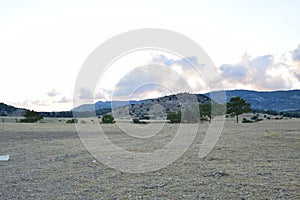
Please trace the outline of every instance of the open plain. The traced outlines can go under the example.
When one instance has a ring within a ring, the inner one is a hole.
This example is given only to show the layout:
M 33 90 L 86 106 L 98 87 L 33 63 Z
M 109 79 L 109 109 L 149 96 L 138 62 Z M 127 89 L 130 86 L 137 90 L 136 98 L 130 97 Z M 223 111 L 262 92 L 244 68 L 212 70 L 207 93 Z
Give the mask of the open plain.
M 300 199 L 300 119 L 278 120 L 265 120 L 260 122 L 247 124 L 237 124 L 232 120 L 227 119 L 222 133 L 215 147 L 205 158 L 200 159 L 198 156 L 201 143 L 205 135 L 208 123 L 201 124 L 197 135 L 189 149 L 176 161 L 167 167 L 153 172 L 141 173 L 122 172 L 104 165 L 90 154 L 82 143 L 77 132 L 74 124 L 67 124 L 63 121 L 51 121 L 44 123 L 25 124 L 21 123 L 7 122 L 0 123 L 0 155 L 10 155 L 10 160 L 0 162 L 0 199 L 158 199 L 295 199 Z M 125 134 L 115 125 L 102 125 L 108 137 L 116 144 L 122 148 L 129 151 L 143 152 L 160 148 L 171 140 L 176 132 L 179 125 L 165 124 L 162 133 L 155 139 L 151 141 L 141 139 L 135 140 Z M 85 120 L 84 126 L 98 122 Z

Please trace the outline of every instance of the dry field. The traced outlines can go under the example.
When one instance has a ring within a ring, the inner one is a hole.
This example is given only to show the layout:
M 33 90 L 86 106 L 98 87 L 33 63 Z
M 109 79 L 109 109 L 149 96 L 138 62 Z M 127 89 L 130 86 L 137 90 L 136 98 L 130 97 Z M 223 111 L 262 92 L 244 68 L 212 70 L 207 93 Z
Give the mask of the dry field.
M 63 121 L 58 122 L 50 121 L 45 123 L 27 124 L 8 122 L 0 123 L 0 155 L 10 154 L 10 160 L 0 162 L 0 199 L 158 199 L 294 199 L 300 199 L 300 119 L 291 119 L 289 120 L 277 120 L 263 121 L 251 124 L 236 124 L 231 120 L 226 121 L 222 135 L 214 148 L 208 156 L 202 159 L 198 157 L 199 149 L 208 124 L 202 124 L 192 145 L 178 160 L 167 167 L 154 172 L 136 174 L 123 172 L 110 168 L 95 160 L 84 147 L 79 137 L 74 124 L 67 124 Z M 108 137 L 122 148 L 133 151 L 144 151 L 161 147 L 166 142 L 170 141 L 177 129 L 177 125 L 166 124 L 161 135 L 153 141 L 134 140 L 119 131 L 116 125 L 103 125 Z M 90 121 L 86 121 L 85 126 L 89 126 Z M 154 144 L 161 141 L 160 145 Z

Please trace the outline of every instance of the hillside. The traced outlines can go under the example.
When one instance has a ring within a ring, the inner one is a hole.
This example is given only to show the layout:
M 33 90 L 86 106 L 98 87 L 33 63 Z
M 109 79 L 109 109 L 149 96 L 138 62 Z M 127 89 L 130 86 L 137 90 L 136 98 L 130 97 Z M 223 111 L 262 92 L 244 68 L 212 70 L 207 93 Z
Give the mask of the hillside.
M 139 100 L 141 101 L 130 100 L 129 102 L 127 101 L 99 101 L 94 104 L 84 104 L 77 107 L 71 110 L 71 111 L 76 112 L 92 112 L 96 110 L 109 109 L 113 109 L 130 104 L 138 104 L 146 101 L 148 100 Z
M 173 112 L 180 111 L 181 108 L 192 109 L 196 102 L 197 104 L 206 103 L 210 103 L 211 99 L 201 94 L 196 94 L 197 100 L 194 95 L 186 93 L 181 93 L 181 94 L 165 96 L 163 97 L 153 99 L 149 99 L 140 103 L 136 104 L 132 104 L 120 107 L 113 109 L 113 113 L 115 117 L 120 118 L 128 118 L 130 114 L 130 118 L 149 119 L 164 119 L 166 116 L 166 112 Z
M 0 116 L 23 116 L 23 115 L 26 111 L 26 109 L 21 108 L 17 108 L 13 106 L 7 105 L 3 103 L 0 103 Z
M 171 95 L 158 98 L 141 100 L 137 101 L 133 100 L 127 101 L 100 101 L 95 104 L 85 104 L 75 108 L 70 111 L 62 112 L 40 112 L 40 115 L 44 117 L 72 117 L 72 112 L 78 113 L 86 113 L 85 116 L 90 116 L 96 107 L 96 114 L 101 115 L 109 112 L 113 109 L 114 114 L 120 117 L 124 117 L 130 113 L 130 115 L 142 118 L 152 118 L 156 115 L 156 118 L 162 118 L 162 112 L 170 112 L 179 110 L 179 103 L 177 98 L 179 94 L 175 95 Z M 231 97 L 238 96 L 245 99 L 246 101 L 251 103 L 251 109 L 265 111 L 270 110 L 278 112 L 283 112 L 297 117 L 300 113 L 300 90 L 278 91 L 265 92 L 246 90 L 230 90 L 226 91 L 226 101 L 228 101 Z M 0 116 L 22 116 L 27 109 L 22 108 L 17 108 L 0 102 Z M 210 92 L 205 94 L 197 94 L 198 102 L 201 103 L 210 101 Z M 217 102 L 221 104 L 225 102 Z M 218 91 L 211 93 L 218 93 Z M 130 106 L 130 109 L 127 107 Z
M 240 97 L 245 99 L 247 102 L 251 103 L 251 108 L 257 110 L 271 110 L 279 112 L 286 111 L 300 110 L 300 90 L 277 91 L 264 92 L 247 90 L 227 90 L 226 93 L 226 100 L 229 101 L 229 99 L 236 96 L 240 96 Z M 204 94 L 209 97 L 210 93 Z M 211 92 L 214 93 L 218 93 L 216 92 Z

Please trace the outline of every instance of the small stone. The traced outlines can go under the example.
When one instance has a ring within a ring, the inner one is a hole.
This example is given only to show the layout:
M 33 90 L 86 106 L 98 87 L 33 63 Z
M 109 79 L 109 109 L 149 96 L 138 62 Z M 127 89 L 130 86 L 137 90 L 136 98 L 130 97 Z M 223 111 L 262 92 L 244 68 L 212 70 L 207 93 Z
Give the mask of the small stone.
M 199 198 L 205 198 L 205 193 L 203 192 L 199 194 Z

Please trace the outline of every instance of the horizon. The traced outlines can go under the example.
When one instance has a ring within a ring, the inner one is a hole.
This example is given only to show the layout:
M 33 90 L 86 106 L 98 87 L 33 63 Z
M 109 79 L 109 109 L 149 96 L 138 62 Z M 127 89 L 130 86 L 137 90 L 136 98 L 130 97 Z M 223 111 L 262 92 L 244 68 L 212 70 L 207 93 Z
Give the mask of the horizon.
M 2 58 L 0 64 L 3 74 L 0 80 L 1 95 L 0 102 L 17 107 L 47 112 L 73 109 L 74 86 L 79 72 L 87 57 L 102 43 L 114 36 L 130 30 L 151 27 L 173 30 L 188 37 L 200 45 L 212 60 L 223 81 L 224 90 L 286 91 L 287 90 L 300 90 L 300 24 L 299 1 L 274 1 L 268 0 L 247 2 L 242 4 L 234 0 L 223 2 L 216 1 L 202 2 L 190 0 L 183 2 L 163 1 L 165 2 L 131 1 L 135 6 L 122 1 L 104 2 L 91 2 L 69 1 L 51 2 L 25 1 L 16 0 L 7 2 L 0 2 L 0 53 Z M 95 91 L 82 90 L 80 95 L 84 98 L 91 99 L 95 102 L 101 99 L 127 98 L 128 94 L 137 99 L 147 99 L 155 97 L 164 96 L 170 91 L 166 88 L 156 85 L 147 85 L 130 92 L 134 84 L 139 85 L 150 76 L 159 83 L 166 77 L 167 69 L 173 70 L 176 75 L 187 82 L 195 93 L 205 93 L 210 90 L 203 77 L 199 79 L 193 72 L 192 68 L 185 63 L 200 63 L 192 54 L 187 57 L 183 57 L 161 50 L 141 50 L 132 52 L 115 60 L 99 82 Z M 160 72 L 153 71 L 148 67 L 152 64 L 163 66 Z M 180 79 L 175 93 L 185 92 Z M 150 72 L 142 71 L 139 66 L 145 66 Z
M 290 89 L 282 90 L 262 91 L 255 90 L 239 89 L 233 89 L 231 90 L 224 90 L 226 92 L 231 91 L 243 91 L 260 92 L 264 93 L 265 92 L 279 92 L 296 91 L 300 91 L 300 89 L 294 89 L 288 90 Z M 183 93 L 178 93 L 174 94 L 169 94 L 161 96 L 150 98 L 142 99 L 138 99 L 120 100 L 113 100 L 114 102 L 118 101 L 121 102 L 138 101 L 142 101 L 154 99 L 161 98 L 167 96 L 182 94 Z M 8 104 L 5 102 L 0 102 L 1 103 L 21 109 L 33 110 L 37 112 L 67 112 L 72 111 L 72 109 L 79 107 L 74 107 L 69 110 L 64 110 L 48 111 L 40 110 L 28 109 L 24 107 L 19 107 L 14 105 Z M 190 93 L 188 94 L 197 95 L 199 94 L 204 95 L 215 92 L 219 92 L 224 91 L 222 90 L 218 90 L 205 93 Z M 112 102 L 112 100 L 97 100 L 92 104 L 95 104 L 99 102 L 104 102 L 102 103 L 108 102 Z M 84 105 L 88 105 L 86 104 L 81 104 L 80 106 Z M 184 93 L 188 93 L 189 92 L 182 92 Z

